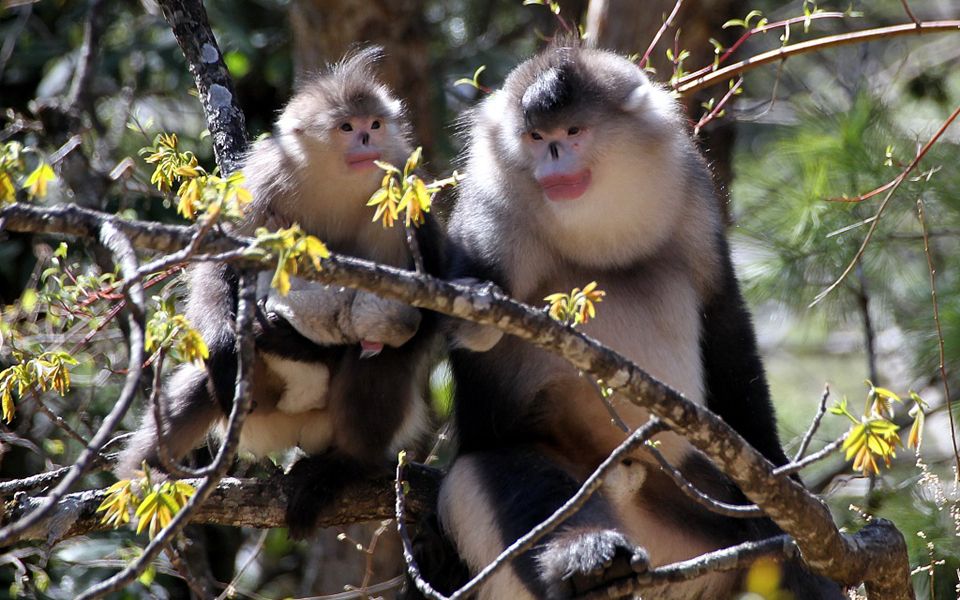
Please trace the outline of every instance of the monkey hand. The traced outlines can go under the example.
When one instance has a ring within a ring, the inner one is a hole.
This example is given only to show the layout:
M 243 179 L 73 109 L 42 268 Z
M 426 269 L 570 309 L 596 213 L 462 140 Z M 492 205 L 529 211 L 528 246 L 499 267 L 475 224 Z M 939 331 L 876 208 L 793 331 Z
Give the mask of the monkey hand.
M 345 328 L 366 348 L 375 348 L 378 344 L 394 347 L 401 346 L 412 338 L 419 328 L 421 317 L 419 310 L 401 303 L 381 298 L 373 294 L 358 291 L 354 297 L 349 316 L 349 326 Z
M 499 342 L 503 335 L 503 331 L 488 325 L 483 325 L 460 319 L 447 319 L 445 323 L 445 328 L 453 348 L 463 348 L 476 352 L 485 352 L 491 349 Z M 500 288 L 491 282 L 470 277 L 454 279 L 451 283 L 472 287 L 471 291 L 481 295 L 497 296 L 495 295 L 507 296 Z
M 618 531 L 611 529 L 594 530 L 573 530 L 562 533 L 548 545 L 538 558 L 543 580 L 549 584 L 549 598 L 565 598 L 576 597 L 600 590 L 612 583 L 649 569 L 649 559 L 645 550 L 632 544 Z

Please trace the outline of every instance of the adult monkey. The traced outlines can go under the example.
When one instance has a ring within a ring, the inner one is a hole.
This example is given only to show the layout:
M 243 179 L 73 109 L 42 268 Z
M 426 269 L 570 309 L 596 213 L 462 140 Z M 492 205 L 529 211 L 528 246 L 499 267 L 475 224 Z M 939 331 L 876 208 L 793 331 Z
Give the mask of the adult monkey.
M 287 519 L 292 536 L 301 537 L 312 530 L 318 513 L 346 483 L 381 465 L 397 449 L 414 442 L 426 427 L 427 409 L 421 397 L 438 339 L 431 314 L 363 292 L 321 285 L 294 278 L 287 297 L 269 289 L 269 274 L 261 278 L 255 336 L 257 351 L 252 382 L 255 405 L 241 432 L 240 449 L 259 455 L 298 446 L 309 455 L 296 463 L 286 479 L 288 498 Z M 411 152 L 410 129 L 400 101 L 377 79 L 376 66 L 383 52 L 376 46 L 354 52 L 307 82 L 292 98 L 278 118 L 273 136 L 256 142 L 244 159 L 243 169 L 253 201 L 237 231 L 248 236 L 259 226 L 280 227 L 296 223 L 336 251 L 395 266 L 411 268 L 413 263 L 402 226 L 388 230 L 371 221 L 367 200 L 379 188 L 383 173 L 374 163 L 375 159 L 401 165 Z M 167 381 L 160 397 L 162 421 L 159 431 L 152 411 L 146 411 L 142 423 L 121 454 L 116 472 L 129 478 L 143 462 L 160 467 L 159 441 L 176 461 L 201 443 L 209 431 L 222 428 L 232 405 L 236 373 L 235 324 L 237 273 L 226 264 L 201 264 L 190 268 L 186 315 L 205 340 L 211 352 L 205 368 L 185 364 Z M 439 241 L 429 222 L 416 233 L 427 271 L 439 272 Z
M 465 179 L 450 219 L 451 277 L 491 280 L 519 300 L 536 306 L 549 293 L 572 289 L 595 279 L 607 293 L 598 315 L 581 330 L 629 358 L 662 381 L 719 414 L 772 462 L 785 464 L 751 321 L 736 281 L 709 170 L 695 148 L 677 104 L 631 62 L 610 52 L 558 44 L 520 65 L 470 116 Z M 627 434 L 614 426 L 593 385 L 562 359 L 487 327 L 460 323 L 451 359 L 456 386 L 455 408 L 461 450 L 441 488 L 440 522 L 473 573 L 565 502 Z M 644 450 L 625 462 L 576 515 L 492 579 L 479 594 L 481 598 L 565 597 L 604 587 L 612 579 L 744 541 L 781 533 L 769 519 L 733 519 L 712 513 L 685 496 Z M 729 503 L 744 500 L 732 483 L 682 437 L 667 432 L 658 436 L 661 452 L 704 492 Z M 712 573 L 697 579 L 644 592 L 647 598 L 728 598 L 740 588 L 743 573 Z M 792 562 L 784 566 L 782 584 L 798 598 L 841 598 L 839 587 Z M 647 421 L 648 411 L 614 397 L 615 409 L 632 429 Z

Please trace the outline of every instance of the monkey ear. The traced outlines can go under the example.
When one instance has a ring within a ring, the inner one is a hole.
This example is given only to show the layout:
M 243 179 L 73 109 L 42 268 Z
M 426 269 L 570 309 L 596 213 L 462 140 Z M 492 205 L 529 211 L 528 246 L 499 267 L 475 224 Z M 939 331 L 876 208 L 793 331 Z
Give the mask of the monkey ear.
M 646 106 L 650 93 L 650 85 L 642 84 L 634 88 L 627 96 L 621 104 L 622 109 L 627 112 L 634 112 Z

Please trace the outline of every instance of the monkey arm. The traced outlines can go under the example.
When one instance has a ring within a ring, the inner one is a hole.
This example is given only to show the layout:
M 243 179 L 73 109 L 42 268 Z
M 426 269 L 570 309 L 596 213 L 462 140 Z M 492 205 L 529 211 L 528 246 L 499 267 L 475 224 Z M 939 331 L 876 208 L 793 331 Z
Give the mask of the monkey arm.
M 753 324 L 737 282 L 725 240 L 721 238 L 722 273 L 719 288 L 704 305 L 702 318 L 701 355 L 704 367 L 707 407 L 725 420 L 770 461 L 777 465 L 785 464 L 787 460 L 777 436 L 774 413 L 763 367 L 757 347 Z
M 266 294 L 265 310 L 269 313 L 274 313 L 286 320 L 299 333 L 316 344 L 323 346 L 352 344 L 364 341 L 380 343 L 393 347 L 399 347 L 408 341 L 417 331 L 421 317 L 418 309 L 390 300 L 386 300 L 372 294 L 341 287 L 329 286 L 294 278 L 291 281 L 291 291 L 284 297 L 271 288 Z M 269 273 L 261 276 L 261 290 L 269 279 Z

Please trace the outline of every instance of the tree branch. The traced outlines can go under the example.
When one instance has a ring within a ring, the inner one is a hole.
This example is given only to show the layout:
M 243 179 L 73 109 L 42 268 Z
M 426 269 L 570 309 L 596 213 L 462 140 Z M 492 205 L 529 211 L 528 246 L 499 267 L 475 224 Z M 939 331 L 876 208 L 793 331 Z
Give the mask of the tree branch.
M 912 598 L 905 541 L 894 527 L 876 520 L 855 535 L 839 533 L 825 504 L 787 476 L 775 474 L 774 467 L 723 420 L 645 373 L 636 365 L 592 339 L 551 319 L 544 313 L 510 299 L 486 287 L 475 289 L 350 257 L 335 254 L 322 261 L 323 271 L 316 272 L 307 264 L 297 276 L 322 283 L 344 285 L 423 308 L 486 325 L 492 325 L 566 359 L 572 365 L 600 379 L 633 402 L 646 408 L 711 458 L 740 487 L 742 491 L 795 540 L 810 568 L 845 585 L 853 585 L 865 581 L 874 598 Z M 187 245 L 192 237 L 190 228 L 125 221 L 101 213 L 68 207 L 51 209 L 14 205 L 0 210 L 0 225 L 20 232 L 55 231 L 58 223 L 74 234 L 92 229 L 107 219 L 142 243 L 155 242 L 158 248 L 169 252 L 176 243 Z M 214 247 L 239 249 L 242 243 L 213 230 L 198 248 L 203 252 Z M 237 262 L 249 268 L 270 269 L 271 265 L 238 258 Z
M 252 478 L 223 478 L 192 517 L 191 522 L 253 528 L 285 527 L 284 514 L 287 500 L 282 487 L 276 477 L 262 479 Z M 335 527 L 363 521 L 390 519 L 394 514 L 393 476 L 386 474 L 350 484 L 330 508 L 320 514 L 318 527 Z M 68 538 L 112 529 L 101 523 L 102 514 L 94 512 L 106 496 L 105 488 L 68 494 L 57 502 L 46 527 L 29 530 L 11 541 L 42 540 L 51 543 Z M 411 486 L 405 496 L 407 511 L 412 522 L 435 507 L 442 473 L 433 467 L 413 463 L 406 466 L 405 479 Z M 4 504 L 0 513 L 0 523 L 14 523 L 46 502 L 46 496 L 32 497 L 25 493 L 18 493 L 14 498 Z M 188 479 L 188 484 L 199 485 L 201 479 Z
M 749 58 L 705 74 L 696 73 L 679 78 L 673 86 L 676 91 L 682 94 L 687 94 L 718 83 L 766 64 L 793 56 L 828 48 L 908 35 L 945 32 L 960 32 L 960 20 L 944 20 L 909 23 L 827 36 L 778 48 L 770 51 L 758 54 Z
M 242 157 L 248 142 L 244 116 L 237 100 L 233 84 L 220 49 L 211 29 L 201 0 L 158 0 L 161 9 L 172 30 L 188 63 L 189 69 L 194 78 L 204 110 L 217 162 L 225 175 L 240 169 Z

